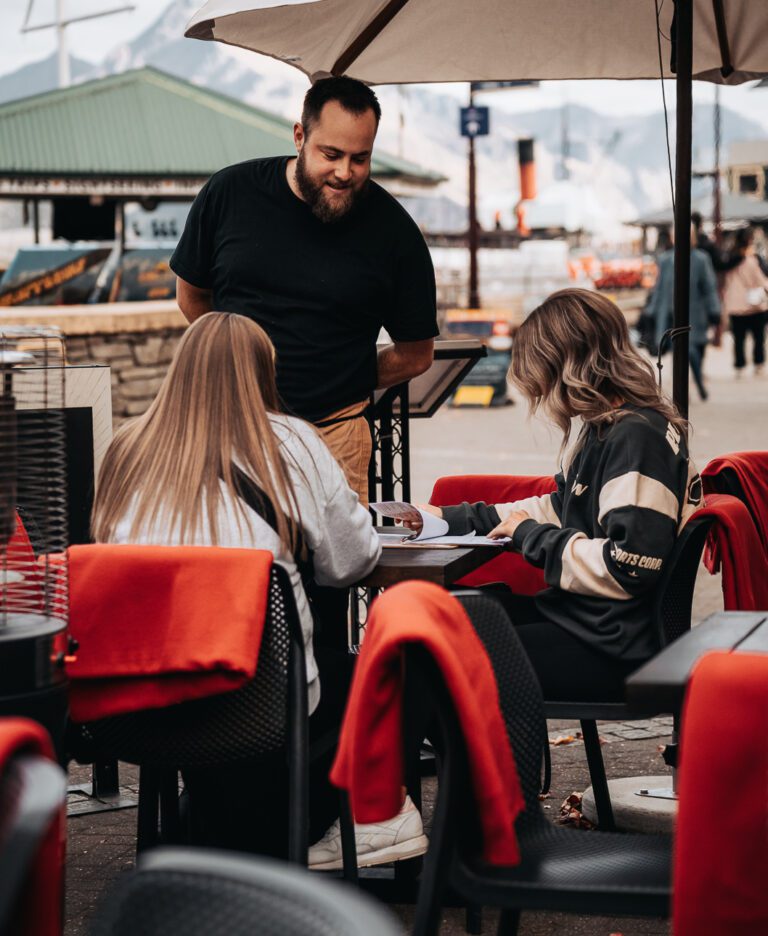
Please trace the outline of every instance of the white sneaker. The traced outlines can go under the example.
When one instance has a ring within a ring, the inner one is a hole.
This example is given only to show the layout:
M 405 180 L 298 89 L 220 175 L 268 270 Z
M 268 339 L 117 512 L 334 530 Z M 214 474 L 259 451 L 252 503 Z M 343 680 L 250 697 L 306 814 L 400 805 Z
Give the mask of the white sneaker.
M 427 852 L 428 840 L 424 834 L 421 815 L 407 795 L 403 807 L 395 817 L 379 823 L 355 824 L 355 838 L 358 868 L 362 868 L 418 856 Z M 340 823 L 337 819 L 321 839 L 309 848 L 309 870 L 334 870 L 343 868 Z

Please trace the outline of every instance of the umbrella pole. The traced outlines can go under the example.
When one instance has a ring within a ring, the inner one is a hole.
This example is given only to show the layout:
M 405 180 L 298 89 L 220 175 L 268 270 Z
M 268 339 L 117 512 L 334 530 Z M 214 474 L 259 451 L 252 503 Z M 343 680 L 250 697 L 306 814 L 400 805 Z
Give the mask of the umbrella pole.
M 674 328 L 681 328 L 689 325 L 691 238 L 691 174 L 692 152 L 692 62 L 693 0 L 676 0 L 675 26 L 676 90 L 676 154 L 674 246 Z M 688 418 L 689 333 L 685 331 L 679 334 L 673 345 L 673 398 L 682 416 Z

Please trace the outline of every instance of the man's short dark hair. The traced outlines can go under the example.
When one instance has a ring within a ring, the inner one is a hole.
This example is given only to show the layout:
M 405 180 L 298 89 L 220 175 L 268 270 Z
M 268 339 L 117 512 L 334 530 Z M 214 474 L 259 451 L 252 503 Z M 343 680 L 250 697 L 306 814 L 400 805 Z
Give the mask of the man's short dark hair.
M 315 123 L 319 121 L 322 110 L 325 104 L 331 101 L 337 101 L 344 110 L 356 115 L 361 115 L 370 109 L 375 114 L 377 126 L 381 117 L 381 109 L 378 99 L 370 87 L 359 81 L 345 76 L 320 79 L 307 91 L 304 100 L 301 122 L 307 136 Z

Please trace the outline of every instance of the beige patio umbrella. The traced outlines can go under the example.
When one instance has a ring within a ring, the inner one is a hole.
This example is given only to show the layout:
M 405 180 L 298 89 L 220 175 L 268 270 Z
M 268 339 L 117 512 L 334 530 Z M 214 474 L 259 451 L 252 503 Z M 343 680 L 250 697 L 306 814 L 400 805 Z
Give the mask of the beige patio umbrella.
M 676 249 L 675 327 L 688 325 L 692 78 L 734 85 L 768 75 L 768 0 L 249 0 L 209 0 L 187 25 L 186 37 L 219 41 L 268 55 L 300 69 L 312 80 L 331 75 L 345 74 L 371 84 L 383 84 L 526 79 L 647 79 L 673 76 L 677 82 L 677 148 L 675 234 Z M 687 334 L 674 344 L 674 397 L 682 412 L 687 414 L 688 392 Z
M 300 69 L 312 80 L 332 74 L 345 74 L 371 84 L 521 79 L 579 79 L 588 78 L 645 79 L 660 77 L 655 0 L 299 0 L 209 0 L 189 23 L 185 36 L 220 41 L 272 56 Z M 694 0 L 693 76 L 700 79 L 737 83 L 768 75 L 768 4 L 763 0 Z M 675 8 L 674 0 L 659 1 L 664 75 L 671 78 L 669 32 Z M 720 72 L 723 61 L 717 26 L 718 7 L 726 27 L 733 72 L 725 79 Z

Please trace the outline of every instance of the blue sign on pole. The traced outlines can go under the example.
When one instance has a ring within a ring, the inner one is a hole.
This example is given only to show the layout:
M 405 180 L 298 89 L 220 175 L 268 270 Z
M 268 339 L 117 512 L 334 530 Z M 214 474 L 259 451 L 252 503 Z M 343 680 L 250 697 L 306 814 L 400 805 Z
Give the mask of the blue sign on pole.
M 489 131 L 489 107 L 481 107 L 471 106 L 460 108 L 460 132 L 462 136 L 473 137 L 488 135 Z

